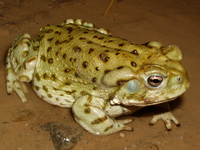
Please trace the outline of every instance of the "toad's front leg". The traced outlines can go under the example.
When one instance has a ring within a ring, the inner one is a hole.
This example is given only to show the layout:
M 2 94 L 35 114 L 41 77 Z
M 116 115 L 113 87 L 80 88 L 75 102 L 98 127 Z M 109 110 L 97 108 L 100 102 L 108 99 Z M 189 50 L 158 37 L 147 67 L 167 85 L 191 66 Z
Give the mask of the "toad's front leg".
M 152 125 L 153 125 L 159 120 L 163 120 L 165 124 L 167 130 L 170 131 L 172 128 L 172 122 L 173 122 L 177 125 L 175 126 L 180 126 L 180 123 L 179 122 L 173 114 L 171 113 L 170 108 L 168 103 L 164 103 L 162 104 L 161 104 L 157 106 L 156 107 L 160 108 L 160 112 L 159 112 L 158 113 L 154 115 L 149 124 Z M 158 110 L 159 111 L 159 108 Z
M 75 120 L 85 129 L 89 132 L 93 134 L 100 135 L 107 135 L 115 133 L 119 131 L 126 130 L 132 131 L 132 128 L 124 124 L 131 122 L 132 122 L 132 119 L 118 120 L 113 119 L 115 118 L 110 118 L 105 112 L 103 109 L 105 109 L 106 105 L 104 101 L 102 101 L 102 99 L 87 95 L 85 95 L 76 100 L 72 107 L 72 109 L 74 116 Z

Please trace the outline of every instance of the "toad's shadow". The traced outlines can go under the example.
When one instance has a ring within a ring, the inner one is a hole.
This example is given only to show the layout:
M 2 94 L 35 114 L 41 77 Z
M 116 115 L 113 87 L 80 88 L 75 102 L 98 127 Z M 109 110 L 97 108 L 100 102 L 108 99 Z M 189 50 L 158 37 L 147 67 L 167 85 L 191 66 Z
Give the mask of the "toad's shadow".
M 156 107 L 152 106 L 149 106 L 145 107 L 139 110 L 132 114 L 134 117 L 145 117 L 152 116 L 153 113 L 155 113 L 154 108 Z M 169 103 L 170 107 L 170 111 L 171 109 L 172 111 L 176 109 L 181 106 L 184 102 L 184 97 L 178 97 L 178 98 L 172 101 L 166 103 Z

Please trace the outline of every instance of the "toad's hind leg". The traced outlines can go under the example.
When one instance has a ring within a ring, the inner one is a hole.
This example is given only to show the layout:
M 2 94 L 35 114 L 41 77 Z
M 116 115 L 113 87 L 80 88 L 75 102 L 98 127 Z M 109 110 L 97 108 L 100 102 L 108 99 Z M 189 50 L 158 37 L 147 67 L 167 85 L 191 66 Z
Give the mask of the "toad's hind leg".
M 23 102 L 27 101 L 24 93 L 20 84 L 20 80 L 22 82 L 29 82 L 32 80 L 32 76 L 36 63 L 36 57 L 34 56 L 30 56 L 29 50 L 30 52 L 30 47 L 31 43 L 29 34 L 25 33 L 26 34 L 22 34 L 16 38 L 17 39 L 13 42 L 11 47 L 9 48 L 6 60 L 6 75 L 7 93 L 10 94 L 11 94 L 13 90 L 17 93 Z
M 88 95 L 86 95 L 81 97 L 75 101 L 72 107 L 72 112 L 73 110 L 75 120 L 84 128 L 89 132 L 96 135 L 107 135 L 115 133 L 119 131 L 125 130 L 132 131 L 133 129 L 125 124 L 132 122 L 132 119 L 116 120 L 113 118 L 111 118 L 103 111 L 104 105 L 99 99 Z

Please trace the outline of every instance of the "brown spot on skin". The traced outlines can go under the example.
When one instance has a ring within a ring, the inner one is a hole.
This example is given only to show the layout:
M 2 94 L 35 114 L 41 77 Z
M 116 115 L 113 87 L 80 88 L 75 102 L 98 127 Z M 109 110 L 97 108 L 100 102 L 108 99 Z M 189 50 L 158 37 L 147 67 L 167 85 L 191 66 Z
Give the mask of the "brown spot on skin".
M 111 71 L 109 70 L 105 70 L 104 72 L 105 74 Z
M 47 87 L 43 85 L 42 88 L 45 92 L 48 92 L 48 88 Z
M 97 90 L 97 87 L 93 87 L 93 90 Z
M 76 92 L 76 90 L 71 90 L 73 91 L 65 91 L 65 93 L 70 95 Z
M 166 60 L 165 62 L 167 63 L 173 61 L 171 60 Z
M 25 42 L 28 46 L 29 48 L 30 46 L 30 40 L 31 39 L 25 38 L 29 40 L 29 41 Z
M 36 60 L 36 57 L 32 57 L 30 58 L 25 62 L 28 63 L 29 63 Z M 18 63 L 17 60 L 16 58 L 16 63 Z
M 69 40 L 65 40 L 66 42 L 67 43 L 71 41 L 71 39 L 72 41 L 74 37 L 73 36 L 69 36 Z
M 84 109 L 84 112 L 87 114 L 89 114 L 91 111 L 90 107 L 88 107 Z
M 103 61 L 104 62 L 106 62 L 110 60 L 110 57 L 107 56 L 109 55 L 102 53 L 99 55 L 99 59 Z
M 92 53 L 94 50 L 93 48 L 90 48 L 88 54 Z
M 79 73 L 75 72 L 75 77 L 80 77 Z
M 130 64 L 134 67 L 137 67 L 137 64 L 136 63 L 132 61 Z
M 113 40 L 108 40 L 108 42 L 113 42 Z
M 59 54 L 58 50 L 55 54 L 57 57 Z
M 52 49 L 52 47 L 49 47 L 47 50 L 47 52 L 50 52 Z
M 63 59 L 65 59 L 66 58 L 66 54 L 63 54 Z
M 88 64 L 87 60 L 86 62 L 85 60 L 82 65 L 83 65 L 84 68 L 87 68 Z
M 57 88 L 53 87 L 53 90 L 59 90 Z
M 96 34 L 94 37 L 93 35 L 93 38 L 97 38 Z
M 46 41 L 50 42 L 55 38 L 50 38 Z
M 109 50 L 105 50 L 105 52 L 109 52 Z
M 19 45 L 17 44 L 13 47 L 13 49 L 17 49 L 15 48 Z
M 68 73 L 70 70 L 71 69 L 65 68 L 64 71 L 66 73 Z
M 123 68 L 123 66 L 118 67 L 116 68 L 119 69 L 119 70 Z
M 130 95 L 125 97 L 127 98 L 125 99 L 130 100 L 134 98 L 132 97 L 134 96 Z
M 39 37 L 39 41 L 42 41 L 45 36 L 46 35 L 40 35 Z
M 33 50 L 36 51 L 40 50 L 39 49 L 39 46 L 33 46 Z
M 120 44 L 119 43 L 119 47 L 125 46 L 124 45 L 124 43 Z
M 18 59 L 15 59 L 15 63 L 18 65 L 19 64 Z M 29 62 L 30 62 L 30 61 L 29 60 Z
M 60 35 L 62 33 L 58 31 L 55 31 L 55 35 L 56 34 Z
M 21 65 L 18 69 L 18 71 L 25 68 L 24 67 L 24 66 Z
M 92 96 L 88 96 L 87 101 L 88 103 L 83 106 L 87 106 L 86 105 L 89 106 L 90 106 L 92 100 Z M 88 105 L 87 105 L 87 104 L 88 104 Z
M 55 74 L 52 74 L 51 76 L 51 80 L 53 80 L 53 81 L 57 80 L 57 78 Z
M 148 48 L 154 48 L 152 46 L 148 45 L 149 43 L 148 41 L 147 43 L 141 44 Z
M 108 127 L 103 131 L 106 132 L 110 129 L 113 128 L 113 125 L 112 125 Z
M 98 71 L 101 69 L 98 67 L 96 67 L 95 70 Z
M 117 83 L 117 85 L 122 85 L 126 82 L 128 81 L 125 80 L 118 80 Z
M 135 55 L 139 55 L 137 50 L 133 50 L 131 53 Z
M 72 102 L 66 99 L 65 100 L 66 102 L 70 103 Z
M 115 54 L 115 55 L 119 55 L 121 53 L 118 52 L 116 53 Z
M 49 60 L 48 58 L 48 63 L 51 64 L 53 63 L 53 59 L 51 57 Z
M 47 94 L 48 97 L 51 98 L 52 98 L 52 95 L 51 94 Z
M 67 28 L 69 35 L 73 30 L 73 28 L 69 27 Z
M 87 31 L 82 32 L 85 34 L 86 34 L 89 32 Z
M 57 41 L 56 40 L 55 45 L 59 45 L 64 43 L 68 43 L 70 41 L 65 40 L 63 41 Z
M 72 84 L 68 81 L 63 84 L 65 85 L 70 85 Z
M 72 49 L 76 52 L 81 52 L 81 48 L 79 47 L 75 47 Z
M 91 41 L 86 42 L 89 44 L 90 44 L 94 43 Z
M 35 86 L 33 87 L 38 91 L 40 88 L 41 87 Z
M 59 45 L 60 43 L 60 41 L 56 41 L 55 44 L 55 45 Z
M 78 39 L 83 40 L 87 38 L 85 38 L 81 37 Z
M 97 80 L 98 79 L 94 77 L 93 79 L 92 77 L 92 82 L 96 82 Z
M 89 104 L 89 102 L 91 101 L 89 101 L 83 105 L 87 107 L 92 105 Z
M 47 33 L 49 33 L 53 32 L 53 29 L 50 29 L 45 32 Z
M 95 120 L 90 123 L 92 124 L 98 124 L 104 122 L 106 119 L 107 121 L 107 116 L 105 115 L 104 117 L 100 117 Z
M 38 73 L 35 73 L 35 77 L 37 81 L 40 81 L 40 77 Z
M 100 37 L 97 39 L 101 40 L 105 38 L 104 37 Z
M 46 61 L 46 57 L 43 55 L 41 55 L 40 59 L 44 61 Z
M 28 81 L 32 80 L 27 76 L 25 75 L 21 75 L 19 78 L 19 81 L 23 80 Z M 16 89 L 21 89 L 19 87 Z M 14 80 L 14 82 L 15 82 L 15 81 Z
M 147 57 L 149 59 L 153 56 L 151 55 Z
M 42 79 L 47 79 L 48 78 L 48 74 L 46 73 L 44 73 L 42 77 L 44 78 Z
M 81 95 L 89 95 L 89 93 L 85 91 L 81 91 L 80 94 Z

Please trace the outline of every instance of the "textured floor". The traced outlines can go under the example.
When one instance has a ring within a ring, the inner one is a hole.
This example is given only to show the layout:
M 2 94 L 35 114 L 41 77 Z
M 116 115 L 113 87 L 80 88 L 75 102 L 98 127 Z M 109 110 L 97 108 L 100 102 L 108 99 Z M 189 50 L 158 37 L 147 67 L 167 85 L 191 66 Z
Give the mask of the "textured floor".
M 23 104 L 15 93 L 9 96 L 7 95 L 5 85 L 5 58 L 7 50 L 12 42 L 20 33 L 27 32 L 33 37 L 37 34 L 40 28 L 50 24 L 58 24 L 62 21 L 68 18 L 80 18 L 93 23 L 97 26 L 109 29 L 114 36 L 125 38 L 136 43 L 143 43 L 152 40 L 156 40 L 160 41 L 166 45 L 173 44 L 178 45 L 181 49 L 183 53 L 183 60 L 182 62 L 189 74 L 191 85 L 190 89 L 180 98 L 171 103 L 173 112 L 177 117 L 181 123 L 181 127 L 174 126 L 171 132 L 166 131 L 162 121 L 153 126 L 149 126 L 148 123 L 151 117 L 150 109 L 145 109 L 136 115 L 128 116 L 130 118 L 134 118 L 134 122 L 130 126 L 134 128 L 134 132 L 122 132 L 108 136 L 95 136 L 83 131 L 83 137 L 74 148 L 76 150 L 114 150 L 175 150 L 179 149 L 184 150 L 197 150 L 200 146 L 200 121 L 199 117 L 200 111 L 199 107 L 200 105 L 199 97 L 200 89 L 199 87 L 200 83 L 199 77 L 200 51 L 199 41 L 200 29 L 200 0 L 154 0 L 150 1 L 146 0 L 116 0 L 111 7 L 106 16 L 104 14 L 109 4 L 110 0 L 13 0 L 0 0 L 0 81 L 1 85 L 0 88 L 1 93 L 0 100 L 0 150 L 54 150 L 54 148 L 49 133 L 40 128 L 47 122 L 61 122 L 67 125 L 79 128 L 80 127 L 74 120 L 71 115 L 71 110 L 53 106 L 44 102 L 38 98 L 29 85 L 27 94 L 28 102 Z

